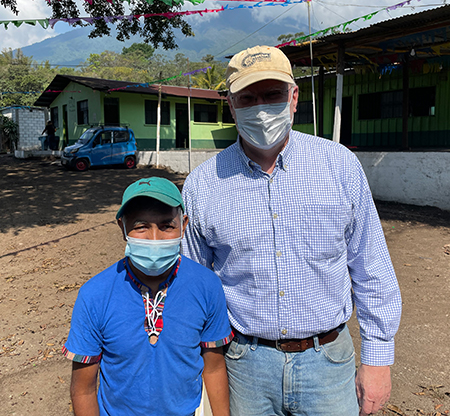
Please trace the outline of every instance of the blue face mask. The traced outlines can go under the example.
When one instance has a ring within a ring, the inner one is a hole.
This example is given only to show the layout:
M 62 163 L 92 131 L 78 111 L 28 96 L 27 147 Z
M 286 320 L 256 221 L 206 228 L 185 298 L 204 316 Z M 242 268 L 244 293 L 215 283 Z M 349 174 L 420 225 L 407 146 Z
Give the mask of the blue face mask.
M 125 222 L 123 222 L 124 231 L 126 236 L 127 244 L 125 251 L 125 256 L 127 256 L 135 267 L 147 276 L 159 276 L 173 266 L 180 255 L 181 243 L 182 236 L 176 239 L 158 240 L 139 239 L 128 236 L 126 231 Z M 182 217 L 180 219 L 182 223 Z
M 151 240 L 134 238 L 127 236 L 127 245 L 125 250 L 125 254 L 136 268 L 146 275 L 151 276 L 158 276 L 162 274 L 174 265 L 180 254 L 181 236 L 180 238 L 164 240 Z

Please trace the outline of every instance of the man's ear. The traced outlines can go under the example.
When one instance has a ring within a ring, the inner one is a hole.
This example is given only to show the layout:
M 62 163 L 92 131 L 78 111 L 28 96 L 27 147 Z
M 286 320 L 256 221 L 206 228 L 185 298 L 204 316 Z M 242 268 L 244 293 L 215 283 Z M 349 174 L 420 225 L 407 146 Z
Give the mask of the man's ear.
M 121 230 L 124 242 L 125 241 L 127 241 L 126 238 L 126 233 L 124 227 L 124 223 L 122 219 L 123 218 L 119 218 L 118 220 L 117 218 L 117 223 Z
M 183 215 L 182 233 L 182 237 L 184 237 L 184 234 L 188 224 L 189 220 L 188 216 L 187 215 Z

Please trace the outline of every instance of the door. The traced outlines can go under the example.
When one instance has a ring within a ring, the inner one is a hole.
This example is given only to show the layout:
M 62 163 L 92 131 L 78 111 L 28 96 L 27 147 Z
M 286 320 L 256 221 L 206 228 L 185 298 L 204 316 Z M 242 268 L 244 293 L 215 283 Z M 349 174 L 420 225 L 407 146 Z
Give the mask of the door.
M 63 108 L 63 130 L 62 134 L 63 138 L 63 148 L 67 146 L 69 138 L 68 137 L 68 118 L 67 105 L 63 105 L 62 110 Z
M 119 102 L 119 98 L 115 98 L 105 97 L 104 100 L 104 121 L 105 125 L 115 125 L 119 126 L 120 124 Z
M 91 166 L 97 166 L 102 165 L 111 164 L 112 150 L 111 136 L 112 132 L 107 130 L 105 131 L 101 130 L 103 131 L 99 131 L 93 140 L 92 144 L 91 159 Z
M 176 148 L 188 148 L 188 133 L 189 135 L 188 126 L 188 108 L 187 104 L 177 103 L 176 106 Z
M 126 155 L 130 153 L 132 144 L 129 139 L 130 138 L 129 131 L 125 130 L 117 130 L 112 132 L 113 140 L 112 147 L 111 164 L 120 164 L 124 162 Z

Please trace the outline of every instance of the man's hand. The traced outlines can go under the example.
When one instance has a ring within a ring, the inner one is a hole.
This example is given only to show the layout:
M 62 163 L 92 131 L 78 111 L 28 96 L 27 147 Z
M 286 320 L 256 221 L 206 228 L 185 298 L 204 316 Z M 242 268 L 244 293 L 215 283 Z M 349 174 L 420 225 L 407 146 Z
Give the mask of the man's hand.
M 356 377 L 356 390 L 360 408 L 360 416 L 365 416 L 377 413 L 389 399 L 391 390 L 391 385 L 390 366 L 370 366 L 362 364 L 359 368 Z

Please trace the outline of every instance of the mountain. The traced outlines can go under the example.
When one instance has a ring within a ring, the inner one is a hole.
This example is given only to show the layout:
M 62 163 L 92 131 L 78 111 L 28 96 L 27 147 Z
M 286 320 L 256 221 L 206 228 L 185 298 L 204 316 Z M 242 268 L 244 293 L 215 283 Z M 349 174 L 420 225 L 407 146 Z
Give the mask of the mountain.
M 280 34 L 293 33 L 301 31 L 307 31 L 306 24 L 293 24 L 279 23 L 273 20 L 269 25 L 255 20 L 250 10 L 241 9 L 221 12 L 219 16 L 209 19 L 202 19 L 198 17 L 190 21 L 186 19 L 192 26 L 195 36 L 186 38 L 179 32 L 175 32 L 179 49 L 168 51 L 156 49 L 156 53 L 164 54 L 168 59 L 173 59 L 176 53 L 183 53 L 193 61 L 200 61 L 202 57 L 208 54 L 214 55 L 218 59 L 222 59 L 226 56 L 237 52 L 245 48 L 260 44 L 273 45 L 277 44 L 277 38 Z M 58 64 L 62 66 L 77 65 L 86 60 L 91 53 L 99 53 L 108 50 L 120 53 L 123 47 L 128 47 L 133 43 L 141 42 L 140 36 L 134 36 L 122 43 L 116 39 L 114 29 L 111 36 L 92 39 L 88 37 L 91 27 L 84 27 L 75 29 L 37 43 L 21 48 L 25 56 L 32 56 L 36 62 L 48 61 L 52 64 Z

